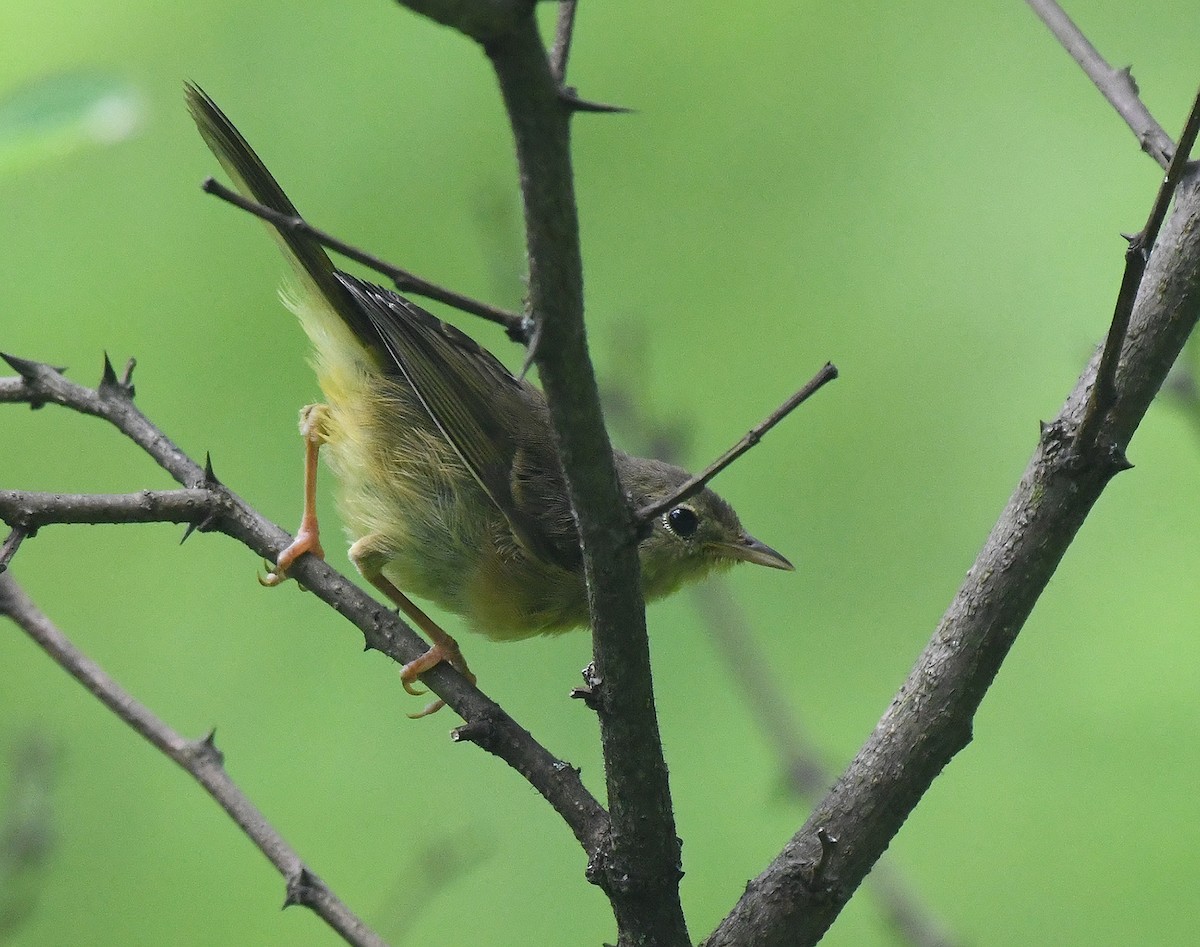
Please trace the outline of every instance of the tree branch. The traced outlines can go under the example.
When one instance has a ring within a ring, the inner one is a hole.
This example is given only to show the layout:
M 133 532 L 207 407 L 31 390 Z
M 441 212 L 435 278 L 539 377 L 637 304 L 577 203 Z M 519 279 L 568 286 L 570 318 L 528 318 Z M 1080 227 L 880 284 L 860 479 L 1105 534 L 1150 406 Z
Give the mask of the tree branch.
M 1138 89 L 1129 68 L 1115 69 L 1108 64 L 1055 0 L 1027 0 L 1029 5 L 1078 64 L 1137 137 L 1142 150 L 1156 161 L 1162 168 L 1166 169 L 1175 150 L 1174 143 L 1139 98 Z
M 803 827 L 765 871 L 749 884 L 743 897 L 706 942 L 706 947 L 730 947 L 750 941 L 761 946 L 814 944 L 819 940 L 941 769 L 970 741 L 973 716 L 1016 636 L 1084 520 L 1112 475 L 1127 466 L 1122 453 L 1200 316 L 1200 189 L 1193 174 L 1180 186 L 1175 207 L 1147 269 L 1144 288 L 1135 307 L 1125 350 L 1117 374 L 1117 400 L 1106 419 L 1102 440 L 1113 448 L 1095 448 L 1081 465 L 1071 449 L 1097 371 L 1099 354 L 1087 366 L 1056 420 L 1044 426 L 1040 442 L 1021 481 L 921 657 L 863 748 Z M 816 835 L 822 829 L 845 842 L 828 859 L 817 891 L 803 882 L 822 854 Z
M 202 183 L 202 190 L 281 229 L 285 229 L 306 235 L 322 245 L 390 279 L 400 292 L 406 292 L 444 303 L 469 314 L 475 315 L 504 327 L 512 340 L 525 344 L 529 343 L 531 330 L 530 321 L 526 316 L 488 304 L 429 281 L 407 270 L 389 263 L 322 230 L 315 227 L 299 216 L 288 216 L 244 196 L 210 177 Z
M 385 947 L 385 942 L 346 906 L 304 862 L 230 778 L 223 765 L 223 756 L 214 743 L 212 733 L 199 740 L 188 740 L 179 735 L 126 692 L 95 663 L 87 657 L 41 612 L 10 575 L 0 575 L 0 613 L 9 617 L 57 663 L 123 721 L 193 777 L 221 807 L 285 878 L 287 891 L 284 906 L 300 904 L 311 909 L 348 943 L 365 947 Z
M 612 834 L 609 857 L 589 874 L 609 895 L 618 924 L 619 945 L 689 943 L 678 893 L 681 857 L 655 711 L 635 528 L 628 502 L 622 497 L 600 408 L 596 382 L 588 355 L 583 319 L 582 267 L 569 147 L 570 108 L 565 107 L 532 16 L 484 46 L 494 67 L 514 133 L 525 213 L 531 310 L 540 340 L 534 356 L 547 398 L 571 502 L 579 527 L 592 623 L 594 667 L 602 683 L 596 704 L 600 724 Z
M 175 499 L 163 505 L 164 518 L 173 521 L 183 511 L 173 504 L 206 495 L 210 507 L 197 528 L 202 532 L 219 531 L 247 546 L 259 556 L 273 561 L 292 539 L 286 532 L 266 519 L 213 477 L 212 471 L 193 462 L 136 408 L 132 400 L 132 384 L 102 384 L 94 390 L 75 384 L 49 366 L 8 356 L 8 360 L 22 375 L 18 378 L 0 378 L 0 403 L 57 404 L 111 422 L 189 490 L 169 492 Z M 458 742 L 474 742 L 515 769 L 555 808 L 593 861 L 601 856 L 608 834 L 608 815 L 582 784 L 577 770 L 553 756 L 496 704 L 445 663 L 426 673 L 421 679 L 467 721 L 451 735 Z M 324 562 L 307 555 L 295 563 L 290 573 L 307 589 L 356 625 L 365 637 L 367 648 L 377 650 L 402 665 L 423 653 L 429 646 L 401 619 Z M 55 516 L 55 503 L 46 500 L 41 521 L 25 504 L 47 495 L 15 494 L 0 514 L 15 530 L 65 520 L 65 515 Z M 116 522 L 115 507 L 124 505 L 134 522 L 147 521 L 137 501 L 120 497 L 96 500 L 97 508 L 109 507 L 104 522 Z M 64 498 L 61 508 L 76 499 Z
M 645 523 L 655 518 L 677 504 L 697 494 L 716 476 L 761 441 L 763 436 L 823 386 L 838 377 L 838 371 L 832 363 L 827 364 L 807 383 L 777 408 L 765 419 L 750 430 L 733 446 L 699 473 L 691 477 L 669 495 L 638 510 L 635 517 L 639 523 Z
M 1141 231 L 1130 239 L 1125 255 L 1125 267 L 1114 313 L 1104 345 L 1088 405 L 1076 438 L 1077 445 L 1091 446 L 1105 414 L 1116 400 L 1115 378 L 1119 357 L 1127 336 L 1131 315 L 1143 278 L 1145 269 L 1179 182 L 1183 174 L 1200 128 L 1200 91 L 1198 91 L 1187 119 L 1178 144 L 1156 196 L 1146 224 Z

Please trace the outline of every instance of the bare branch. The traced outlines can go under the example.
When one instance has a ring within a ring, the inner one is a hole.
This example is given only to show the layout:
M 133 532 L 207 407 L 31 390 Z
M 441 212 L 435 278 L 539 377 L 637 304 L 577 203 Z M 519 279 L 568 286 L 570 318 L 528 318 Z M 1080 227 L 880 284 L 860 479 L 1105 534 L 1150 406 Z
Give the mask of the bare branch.
M 400 4 L 439 23 L 456 29 L 479 42 L 485 44 L 518 28 L 522 22 L 531 19 L 535 4 L 534 0 L 473 0 L 469 3 L 462 0 L 399 0 Z
M 1115 69 L 1107 63 L 1055 0 L 1027 0 L 1028 4 L 1047 26 L 1065 49 L 1076 61 L 1137 137 L 1141 149 L 1165 169 L 1168 165 L 1175 150 L 1174 144 L 1139 98 L 1138 89 L 1129 68 Z
M 196 488 L 164 491 L 147 490 L 129 494 L 104 495 L 48 493 L 0 490 L 0 519 L 12 526 L 33 533 L 45 525 L 54 524 L 148 523 L 152 522 L 199 523 L 214 516 L 226 506 L 227 494 L 218 490 Z
M 570 112 L 563 103 L 533 16 L 483 46 L 494 67 L 514 133 L 526 223 L 530 303 L 540 340 L 534 354 L 547 399 L 571 503 L 578 522 L 591 617 L 595 671 L 603 682 L 597 701 L 612 831 L 609 856 L 591 866 L 589 876 L 604 888 L 613 905 L 621 945 L 690 943 L 678 894 L 681 858 L 655 710 L 634 521 L 622 498 L 587 347 L 583 319 L 582 265 L 569 145 Z
M 792 411 L 827 383 L 838 377 L 837 368 L 831 363 L 827 363 L 813 379 L 790 397 L 770 415 L 744 435 L 742 439 L 702 471 L 686 481 L 670 495 L 637 511 L 636 518 L 639 523 L 648 522 L 682 501 L 698 493 L 718 474 L 758 443 L 767 432 L 786 417 Z
M 565 79 L 574 29 L 577 4 L 577 0 L 559 0 L 554 43 L 549 56 L 551 72 L 556 82 L 561 86 L 565 85 Z
M 1071 434 L 1077 429 L 1096 375 L 1100 356 L 1091 359 L 1055 422 L 1045 425 L 1040 442 L 1017 488 L 925 650 L 866 744 L 806 823 L 765 871 L 750 883 L 742 899 L 705 943 L 707 947 L 731 947 L 749 940 L 762 947 L 814 944 L 819 940 L 942 768 L 970 741 L 973 717 L 1011 645 L 1082 523 L 1113 474 L 1122 467 L 1123 452 L 1200 316 L 1200 188 L 1194 175 L 1181 184 L 1175 206 L 1149 264 L 1117 375 L 1117 400 L 1108 416 L 1106 438 L 1114 447 L 1081 466 L 1070 450 Z M 821 828 L 854 844 L 839 847 L 827 861 L 822 890 L 814 892 L 797 883 L 822 857 L 816 831 Z
M 390 279 L 399 291 L 407 292 L 450 305 L 459 310 L 503 326 L 514 341 L 528 344 L 532 328 L 529 317 L 472 298 L 428 281 L 412 272 L 389 263 L 322 230 L 315 227 L 299 216 L 288 216 L 242 195 L 210 177 L 201 184 L 203 190 L 277 227 L 306 235 L 326 247 Z
M 307 866 L 232 780 L 224 768 L 222 755 L 213 743 L 212 734 L 198 740 L 188 740 L 176 733 L 124 690 L 94 662 L 84 655 L 40 610 L 8 574 L 0 576 L 0 613 L 9 617 L 57 663 L 123 721 L 192 776 L 225 811 L 284 877 L 288 886 L 286 904 L 299 903 L 311 909 L 348 943 L 365 947 L 384 947 L 384 941 L 347 907 Z
M 1127 336 L 1131 316 L 1149 257 L 1187 164 L 1200 127 L 1200 90 L 1198 90 L 1176 150 L 1158 191 L 1146 224 L 1142 230 L 1130 239 L 1125 256 L 1125 267 L 1113 317 L 1103 349 L 1095 383 L 1082 421 L 1076 435 L 1077 451 L 1090 451 L 1095 445 L 1095 440 L 1104 416 L 1116 400 L 1115 377 L 1119 358 Z
M 220 499 L 210 499 L 212 516 L 206 529 L 225 534 L 247 546 L 259 556 L 273 561 L 291 541 L 289 534 L 260 515 L 233 492 L 216 482 L 210 469 L 193 462 L 135 407 L 127 389 L 102 386 L 95 390 L 75 384 L 47 365 L 8 357 L 23 377 L 0 379 L 0 403 L 57 404 L 107 420 L 138 444 L 180 483 L 197 485 Z M 468 722 L 467 732 L 457 731 L 456 739 L 474 742 L 518 771 L 559 813 L 592 860 L 604 849 L 608 832 L 608 815 L 582 784 L 577 770 L 549 753 L 496 704 L 445 663 L 424 674 L 422 680 Z M 423 653 L 429 646 L 396 615 L 322 561 L 306 555 L 297 561 L 290 572 L 304 587 L 356 625 L 364 635 L 367 645 L 402 665 Z M 178 498 L 188 495 L 182 491 L 173 491 Z

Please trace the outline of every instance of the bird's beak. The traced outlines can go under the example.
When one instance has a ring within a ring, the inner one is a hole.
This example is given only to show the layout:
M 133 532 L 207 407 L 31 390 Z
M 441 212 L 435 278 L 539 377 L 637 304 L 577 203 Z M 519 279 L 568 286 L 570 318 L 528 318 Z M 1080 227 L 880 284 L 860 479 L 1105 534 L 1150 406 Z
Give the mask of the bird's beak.
M 794 566 L 789 560 L 777 551 L 744 532 L 735 542 L 713 544 L 714 551 L 719 555 L 736 560 L 744 561 L 786 571 L 794 571 Z

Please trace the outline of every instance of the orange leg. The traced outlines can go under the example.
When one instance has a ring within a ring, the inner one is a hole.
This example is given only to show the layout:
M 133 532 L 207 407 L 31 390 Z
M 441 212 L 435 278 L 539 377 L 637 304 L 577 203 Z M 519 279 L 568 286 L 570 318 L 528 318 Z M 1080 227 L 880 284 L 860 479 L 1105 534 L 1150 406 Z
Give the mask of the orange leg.
M 320 543 L 318 522 L 316 510 L 316 489 L 318 454 L 321 445 L 325 440 L 322 425 L 326 409 L 324 405 L 308 405 L 301 413 L 301 433 L 306 442 L 304 504 L 300 526 L 292 543 L 281 552 L 273 568 L 264 576 L 259 577 L 260 584 L 269 587 L 278 585 L 287 579 L 287 571 L 300 556 L 308 553 L 324 560 L 324 552 Z
M 472 683 L 476 683 L 476 676 L 470 671 L 457 642 L 382 574 L 381 567 L 386 558 L 374 546 L 375 536 L 367 536 L 355 542 L 349 552 L 350 557 L 365 578 L 398 606 L 401 611 L 431 642 L 431 647 L 424 654 L 402 666 L 400 674 L 403 687 L 409 694 L 420 695 L 425 692 L 414 687 L 414 682 L 424 673 L 442 662 L 447 662 Z M 421 712 L 407 715 L 414 720 L 431 714 L 444 707 L 444 701 L 438 699 L 429 703 Z

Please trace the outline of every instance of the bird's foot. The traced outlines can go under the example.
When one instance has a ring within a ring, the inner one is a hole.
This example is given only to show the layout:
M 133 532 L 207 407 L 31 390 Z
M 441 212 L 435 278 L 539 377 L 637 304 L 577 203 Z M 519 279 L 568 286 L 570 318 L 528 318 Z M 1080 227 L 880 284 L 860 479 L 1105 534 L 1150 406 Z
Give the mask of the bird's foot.
M 456 642 L 449 638 L 449 644 L 439 642 L 432 645 L 425 653 L 402 667 L 400 673 L 402 685 L 407 693 L 416 696 L 420 696 L 428 692 L 415 686 L 415 682 L 422 674 L 443 662 L 448 663 L 457 670 L 473 685 L 477 682 L 476 675 L 471 672 Z M 419 712 L 408 714 L 410 719 L 418 719 L 429 715 L 441 709 L 445 704 L 444 700 L 438 699 L 431 702 Z
M 319 533 L 315 526 L 310 527 L 302 525 L 292 543 L 282 551 L 274 564 L 263 562 L 267 571 L 265 575 L 259 575 L 258 582 L 265 587 L 273 587 L 279 585 L 288 578 L 288 571 L 301 555 L 310 554 L 323 561 L 325 555 L 319 539 Z

